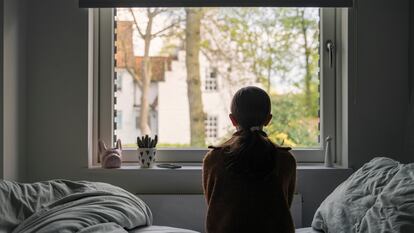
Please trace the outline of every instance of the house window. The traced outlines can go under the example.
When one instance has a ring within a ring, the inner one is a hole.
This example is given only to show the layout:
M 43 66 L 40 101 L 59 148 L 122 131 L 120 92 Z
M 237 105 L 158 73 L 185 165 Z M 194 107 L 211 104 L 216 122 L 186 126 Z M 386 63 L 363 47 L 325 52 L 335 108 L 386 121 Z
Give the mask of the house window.
M 115 110 L 116 115 L 114 120 L 115 124 L 115 130 L 121 130 L 123 125 L 122 111 L 118 111 L 120 110 L 116 111 Z
M 208 91 L 217 91 L 218 87 L 218 79 L 217 81 L 218 70 L 217 68 L 213 68 L 211 69 L 206 69 L 205 82 L 205 90 Z
M 207 139 L 214 140 L 218 137 L 218 118 L 219 117 L 215 116 L 208 115 L 205 120 L 204 124 L 205 130 L 205 134 Z
M 97 112 L 98 137 L 109 142 L 119 137 L 124 145 L 125 162 L 135 162 L 135 139 L 127 136 L 112 126 L 120 120 L 113 115 L 115 104 L 125 106 L 124 113 L 129 112 L 134 116 L 126 117 L 123 128 L 137 128 L 140 134 L 159 135 L 159 161 L 200 162 L 207 151 L 206 147 L 213 137 L 220 143 L 235 131 L 227 117 L 232 94 L 243 86 L 254 85 L 266 90 L 271 98 L 273 119 L 265 129 L 270 138 L 277 143 L 292 147 L 298 162 L 322 162 L 324 157 L 325 137 L 332 136 L 331 150 L 336 151 L 335 105 L 339 97 L 336 93 L 336 77 L 338 50 L 327 50 L 327 43 L 331 42 L 339 49 L 340 40 L 336 37 L 337 25 L 341 25 L 334 9 L 324 8 L 281 8 L 261 7 L 251 8 L 219 7 L 215 8 L 135 8 L 97 9 L 93 11 L 95 22 L 94 32 L 95 64 L 96 75 L 95 87 L 98 97 L 95 101 Z M 122 100 L 115 95 L 115 84 L 119 73 L 123 73 Z M 205 113 L 215 113 L 200 124 L 200 119 L 205 119 Z M 137 116 L 133 110 L 134 104 L 140 106 Z M 206 95 L 205 91 L 215 91 L 218 95 Z M 129 89 L 133 90 L 130 95 L 125 94 Z M 218 122 L 220 122 L 220 135 L 218 131 Z M 217 81 L 220 75 L 220 89 Z M 219 70 L 227 71 L 218 75 Z M 148 122 L 138 122 L 142 118 Z
M 114 87 L 116 91 L 122 91 L 122 75 L 116 75 L 115 84 L 114 82 L 115 86 Z

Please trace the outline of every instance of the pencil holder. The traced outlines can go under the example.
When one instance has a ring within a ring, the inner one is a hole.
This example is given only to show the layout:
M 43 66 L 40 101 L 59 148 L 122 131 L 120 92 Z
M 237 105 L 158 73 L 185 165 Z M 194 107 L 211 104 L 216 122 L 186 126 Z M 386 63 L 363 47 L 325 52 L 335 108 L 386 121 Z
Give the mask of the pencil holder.
M 156 134 L 154 139 L 153 139 L 147 135 L 144 137 L 143 135 L 140 139 L 140 137 L 137 137 L 137 141 L 138 149 L 137 148 L 138 156 L 139 163 L 142 169 L 143 168 L 149 168 L 153 167 L 154 163 L 156 162 L 156 158 L 157 152 L 156 145 L 158 141 L 158 138 Z
M 156 160 L 156 152 L 157 152 L 156 148 L 138 148 L 138 157 L 141 168 L 151 168 L 155 162 Z

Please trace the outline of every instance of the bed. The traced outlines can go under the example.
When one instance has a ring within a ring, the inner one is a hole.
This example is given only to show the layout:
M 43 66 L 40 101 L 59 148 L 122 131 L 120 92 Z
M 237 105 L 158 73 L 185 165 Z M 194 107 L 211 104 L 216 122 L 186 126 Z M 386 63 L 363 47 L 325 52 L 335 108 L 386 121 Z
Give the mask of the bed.
M 402 164 L 389 158 L 381 157 L 374 159 L 367 163 L 358 170 L 350 177 L 340 185 L 325 199 L 316 212 L 312 224 L 312 228 L 321 232 L 340 233 L 370 233 L 387 232 L 410 233 L 414 233 L 414 163 L 408 164 Z M 304 230 L 303 233 L 309 233 Z
M 109 184 L 96 182 L 58 180 L 25 184 L 7 181 L 0 181 L 0 232 L 28 233 L 33 232 L 68 232 L 91 233 L 95 232 L 128 233 L 197 233 L 190 230 L 169 227 L 152 225 L 152 214 L 148 206 L 138 197 L 120 188 Z M 366 164 L 340 185 L 325 199 L 316 212 L 311 228 L 296 229 L 296 233 L 318 233 L 322 232 L 339 233 L 366 233 L 389 232 L 410 233 L 414 232 L 414 164 L 401 164 L 389 158 L 376 158 Z
M 98 232 L 125 233 L 129 232 L 136 233 L 197 233 L 190 230 L 160 226 L 152 226 L 152 213 L 146 204 L 138 197 L 118 187 L 105 183 L 81 181 L 57 180 L 41 182 L 29 184 L 25 184 L 8 181 L 0 181 L 0 232 L 26 233 L 35 232 L 72 232 L 87 233 Z

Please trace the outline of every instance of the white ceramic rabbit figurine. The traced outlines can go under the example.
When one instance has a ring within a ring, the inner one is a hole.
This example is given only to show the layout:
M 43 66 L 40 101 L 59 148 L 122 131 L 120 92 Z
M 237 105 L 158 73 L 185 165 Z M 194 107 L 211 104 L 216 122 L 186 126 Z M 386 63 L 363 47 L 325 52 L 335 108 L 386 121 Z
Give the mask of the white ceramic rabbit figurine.
M 101 140 L 99 140 L 98 144 L 98 153 L 100 157 L 101 161 L 101 164 L 103 168 L 119 168 L 121 167 L 122 159 L 122 148 L 121 141 L 118 139 L 116 143 L 116 147 L 114 148 L 107 148 L 107 145 Z

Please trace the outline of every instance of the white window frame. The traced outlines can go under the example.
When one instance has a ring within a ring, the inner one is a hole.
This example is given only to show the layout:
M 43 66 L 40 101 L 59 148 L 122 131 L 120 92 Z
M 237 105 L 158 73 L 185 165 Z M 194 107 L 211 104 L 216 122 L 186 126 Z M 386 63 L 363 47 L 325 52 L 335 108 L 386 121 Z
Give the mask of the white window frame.
M 114 9 L 107 8 L 105 9 L 90 9 L 90 38 L 90 43 L 93 62 L 90 63 L 93 77 L 93 104 L 92 108 L 93 112 L 92 147 L 91 165 L 99 165 L 99 160 L 96 147 L 98 139 L 102 139 L 108 144 L 113 145 L 114 139 L 113 133 L 114 127 L 114 39 L 114 35 L 113 31 L 114 25 Z M 339 124 L 337 124 L 339 109 L 335 104 L 340 102 L 340 96 L 337 94 L 339 86 L 337 81 L 337 72 L 341 57 L 339 49 L 336 49 L 332 67 L 329 66 L 328 53 L 325 46 L 327 41 L 330 40 L 334 42 L 336 48 L 340 47 L 340 36 L 337 35 L 340 30 L 341 23 L 340 10 L 333 8 L 321 8 L 320 17 L 320 92 L 321 99 L 320 108 L 320 148 L 294 148 L 292 151 L 298 163 L 321 163 L 324 159 L 325 149 L 325 139 L 328 135 L 334 139 L 331 142 L 331 150 L 333 154 L 334 161 L 339 160 L 337 144 L 341 140 L 338 140 L 339 131 Z M 208 149 L 192 148 L 159 148 L 157 156 L 158 162 L 197 163 L 201 162 Z M 123 161 L 124 165 L 133 164 L 137 163 L 136 149 L 123 149 Z

